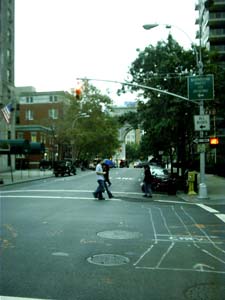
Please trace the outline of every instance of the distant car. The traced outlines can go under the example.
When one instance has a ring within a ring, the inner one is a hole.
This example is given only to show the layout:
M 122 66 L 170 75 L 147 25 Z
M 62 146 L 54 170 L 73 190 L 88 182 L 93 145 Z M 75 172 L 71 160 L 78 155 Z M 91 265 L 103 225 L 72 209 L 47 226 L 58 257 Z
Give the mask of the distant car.
M 89 162 L 88 167 L 88 169 L 93 170 L 97 169 L 96 168 L 97 162 L 99 160 L 95 159 L 94 160 Z
M 144 166 L 149 165 L 150 167 L 150 163 L 147 161 L 137 161 L 135 162 L 134 163 L 134 168 L 143 168 Z
M 136 168 L 142 168 L 143 166 L 143 162 L 139 161 L 135 161 L 133 165 L 135 169 Z
M 53 170 L 54 175 L 57 177 L 60 175 L 62 176 L 66 175 L 66 174 L 70 176 L 71 174 L 76 175 L 76 168 L 74 163 L 70 160 L 59 160 L 61 161 L 57 161 L 54 163 Z

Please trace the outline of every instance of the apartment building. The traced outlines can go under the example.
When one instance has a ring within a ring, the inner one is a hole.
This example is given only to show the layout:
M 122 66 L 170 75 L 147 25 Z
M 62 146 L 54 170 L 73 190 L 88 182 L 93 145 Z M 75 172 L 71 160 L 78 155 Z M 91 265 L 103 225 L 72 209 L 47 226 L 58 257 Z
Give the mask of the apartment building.
M 199 12 L 199 16 L 197 20 L 196 19 L 196 24 L 199 24 L 199 30 L 197 34 L 197 38 L 201 38 L 201 44 L 211 51 L 216 51 L 219 55 L 219 62 L 225 67 L 225 0 L 198 0 L 195 9 Z
M 15 108 L 14 82 L 14 22 L 14 11 L 15 9 L 14 0 L 0 0 L 0 110 L 10 104 Z M 6 121 L 2 112 L 0 112 L 0 139 L 11 139 L 15 137 L 14 132 L 15 132 L 14 123 L 14 112 L 10 113 L 10 120 Z M 0 154 L 0 170 L 5 170 L 9 169 L 11 165 L 14 166 L 14 159 L 10 160 L 9 156 Z

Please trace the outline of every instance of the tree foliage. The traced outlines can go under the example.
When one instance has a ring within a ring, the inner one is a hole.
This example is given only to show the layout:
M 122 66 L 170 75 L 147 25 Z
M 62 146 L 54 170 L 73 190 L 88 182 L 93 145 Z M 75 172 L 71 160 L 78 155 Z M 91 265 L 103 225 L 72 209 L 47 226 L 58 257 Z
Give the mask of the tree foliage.
M 199 114 L 199 107 L 191 102 L 180 100 L 180 98 L 172 97 L 166 94 L 138 87 L 137 85 L 142 85 L 152 87 L 182 96 L 187 97 L 187 76 L 198 75 L 198 65 L 196 62 L 196 46 L 186 52 L 169 34 L 167 42 L 162 41 L 157 43 L 155 47 L 150 45 L 138 53 L 138 57 L 132 63 L 130 68 L 131 82 L 137 86 L 127 86 L 127 89 L 138 92 L 140 96 L 138 107 L 137 118 L 144 131 L 144 134 L 141 145 L 142 154 L 146 157 L 151 154 L 158 156 L 159 152 L 170 157 L 171 161 L 176 160 L 185 166 L 186 162 L 190 160 L 190 155 L 194 153 L 193 142 L 195 133 L 193 129 L 193 115 Z M 205 65 L 205 69 L 209 72 L 211 58 L 208 52 L 203 49 L 202 54 Z
M 196 63 L 196 47 L 190 50 L 186 51 L 169 35 L 167 41 L 158 42 L 156 46 L 149 45 L 143 51 L 139 51 L 138 56 L 130 66 L 131 83 L 136 84 L 136 86 L 123 87 L 123 91 L 127 89 L 138 92 L 140 96 L 137 115 L 138 122 L 143 128 L 145 133 L 143 137 L 141 145 L 142 153 L 146 156 L 152 154 L 158 157 L 159 151 L 170 157 L 171 161 L 175 159 L 184 165 L 190 160 L 194 153 L 193 140 L 196 133 L 193 131 L 193 115 L 199 114 L 199 107 L 191 102 L 183 101 L 178 98 L 158 92 L 138 87 L 137 85 L 143 85 L 174 93 L 182 96 L 187 97 L 187 76 L 193 76 L 198 74 L 198 66 Z M 212 55 L 204 49 L 202 49 L 202 54 L 204 65 L 204 70 L 206 74 L 212 73 L 215 74 L 215 83 L 216 96 L 216 100 L 205 104 L 207 110 L 214 106 L 216 101 L 224 113 L 224 70 L 218 71 Z
M 90 159 L 97 156 L 106 157 L 111 157 L 119 146 L 118 135 L 118 124 L 117 120 L 109 115 L 109 111 L 111 110 L 112 101 L 108 96 L 102 95 L 98 89 L 86 82 L 83 88 L 82 99 L 77 99 L 73 96 L 71 96 L 70 103 L 66 111 L 64 119 L 58 129 L 58 133 L 62 141 L 73 145 L 75 159 Z

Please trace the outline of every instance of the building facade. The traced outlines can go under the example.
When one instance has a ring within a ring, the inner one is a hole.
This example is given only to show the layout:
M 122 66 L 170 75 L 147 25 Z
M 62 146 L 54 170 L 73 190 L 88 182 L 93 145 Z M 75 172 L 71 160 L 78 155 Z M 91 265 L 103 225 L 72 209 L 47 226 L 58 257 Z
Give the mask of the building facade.
M 209 51 L 216 51 L 218 54 L 219 61 L 225 68 L 225 0 L 198 0 L 196 5 L 196 9 L 199 13 L 199 16 L 196 22 L 199 26 L 199 30 L 196 37 L 201 39 L 201 45 L 206 47 Z
M 56 130 L 57 122 L 64 117 L 65 107 L 68 103 L 69 99 L 69 93 L 62 91 L 36 92 L 33 88 L 24 87 L 26 88 L 16 88 L 18 101 L 16 113 L 16 125 L 15 127 L 17 139 L 25 139 L 31 142 L 37 142 L 45 144 L 45 153 L 29 157 L 29 165 L 33 168 L 37 168 L 41 160 L 44 159 L 49 162 L 52 162 L 58 159 L 60 154 L 59 144 L 57 140 Z
M 14 108 L 15 106 L 14 79 L 14 32 L 15 34 L 14 25 L 14 11 L 15 9 L 14 0 L 0 0 L 0 109 L 11 103 Z M 7 123 L 3 116 L 2 112 L 0 112 L 0 139 L 13 139 L 15 136 L 15 127 L 14 129 L 15 116 L 12 111 L 10 121 L 11 122 Z M 0 170 L 6 170 L 10 168 L 12 163 L 14 166 L 14 160 L 10 160 L 6 155 L 0 155 Z

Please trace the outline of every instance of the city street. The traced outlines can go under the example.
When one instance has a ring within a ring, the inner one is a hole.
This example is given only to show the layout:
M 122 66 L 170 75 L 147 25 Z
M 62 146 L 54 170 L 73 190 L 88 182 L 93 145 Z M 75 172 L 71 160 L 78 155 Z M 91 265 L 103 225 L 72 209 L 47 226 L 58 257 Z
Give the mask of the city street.
M 194 299 L 221 300 L 225 294 L 225 225 L 219 214 L 225 214 L 225 205 L 209 206 L 197 203 L 186 202 L 177 197 L 164 194 L 153 194 L 153 198 L 143 198 L 140 187 L 142 169 L 128 168 L 114 168 L 110 173 L 112 183 L 111 190 L 114 198 L 100 201 L 93 198 L 92 194 L 97 186 L 95 171 L 84 171 L 75 176 L 55 177 L 3 187 L 0 192 L 1 202 L 1 230 L 0 234 L 1 250 L 1 273 L 0 300 L 13 300 L 22 298 L 37 299 L 84 300 L 144 300 L 150 299 L 183 300 Z

